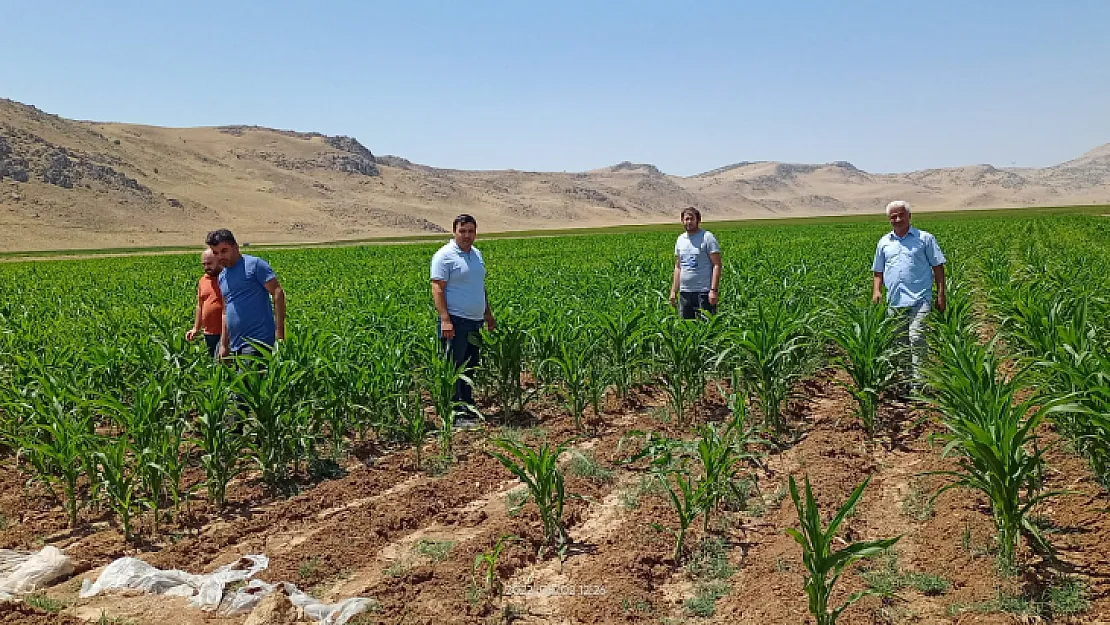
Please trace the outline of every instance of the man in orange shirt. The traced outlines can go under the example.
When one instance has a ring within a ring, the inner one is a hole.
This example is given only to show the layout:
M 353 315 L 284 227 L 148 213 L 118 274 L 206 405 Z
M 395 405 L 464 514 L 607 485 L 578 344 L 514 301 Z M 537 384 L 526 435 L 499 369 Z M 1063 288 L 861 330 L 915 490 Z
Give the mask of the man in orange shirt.
M 214 357 L 220 342 L 223 320 L 224 304 L 219 285 L 219 276 L 222 268 L 214 253 L 209 249 L 205 249 L 202 255 L 202 264 L 205 274 L 199 279 L 194 325 L 186 334 L 185 339 L 190 342 L 196 337 L 198 332 L 203 329 L 204 338 L 209 356 Z

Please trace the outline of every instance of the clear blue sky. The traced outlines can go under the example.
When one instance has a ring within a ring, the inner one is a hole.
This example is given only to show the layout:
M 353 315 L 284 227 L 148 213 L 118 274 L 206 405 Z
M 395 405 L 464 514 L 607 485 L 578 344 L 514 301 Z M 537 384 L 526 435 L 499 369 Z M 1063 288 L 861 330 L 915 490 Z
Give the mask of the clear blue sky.
M 490 2 L 439 1 L 257 2 L 158 1 L 114 2 L 0 0 L 0 95 L 71 118 L 178 126 L 242 123 L 355 136 L 376 154 L 395 154 L 430 165 L 471 169 L 584 170 L 627 160 L 654 163 L 668 173 L 688 175 L 741 160 L 850 161 L 871 172 L 983 163 L 1043 166 L 1069 159 L 1110 140 L 1110 0 L 705 2 L 656 1 Z

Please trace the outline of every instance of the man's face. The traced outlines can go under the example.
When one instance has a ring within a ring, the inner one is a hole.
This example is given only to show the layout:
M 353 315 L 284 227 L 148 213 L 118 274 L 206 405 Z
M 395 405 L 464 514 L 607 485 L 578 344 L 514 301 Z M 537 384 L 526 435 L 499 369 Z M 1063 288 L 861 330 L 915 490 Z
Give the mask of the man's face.
M 202 254 L 202 264 L 205 274 L 211 276 L 215 276 L 219 274 L 222 268 L 220 263 L 215 254 L 209 250 Z
M 460 223 L 455 227 L 454 234 L 454 238 L 457 245 L 464 250 L 468 250 L 472 245 L 476 238 L 476 224 L 472 223 Z
M 230 267 L 238 260 L 238 246 L 223 242 L 209 248 L 221 267 Z
M 902 233 L 908 230 L 910 222 L 910 216 L 908 211 L 903 206 L 890 211 L 889 220 L 894 231 L 898 233 Z
M 689 233 L 694 233 L 699 229 L 700 221 L 697 216 L 691 213 L 685 213 L 680 217 L 685 229 Z

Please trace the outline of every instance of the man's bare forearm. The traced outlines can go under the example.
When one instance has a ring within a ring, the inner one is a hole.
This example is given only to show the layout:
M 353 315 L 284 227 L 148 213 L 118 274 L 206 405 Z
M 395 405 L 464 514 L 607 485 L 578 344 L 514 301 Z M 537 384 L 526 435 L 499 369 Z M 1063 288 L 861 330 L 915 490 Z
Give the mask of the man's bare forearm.
M 433 302 L 441 321 L 449 321 L 450 317 L 449 315 L 443 286 L 433 282 L 432 289 Z M 487 311 L 489 307 L 487 297 Z
M 279 286 L 275 291 L 273 295 L 275 315 L 276 338 L 284 340 L 285 336 L 286 306 L 286 297 L 283 289 Z

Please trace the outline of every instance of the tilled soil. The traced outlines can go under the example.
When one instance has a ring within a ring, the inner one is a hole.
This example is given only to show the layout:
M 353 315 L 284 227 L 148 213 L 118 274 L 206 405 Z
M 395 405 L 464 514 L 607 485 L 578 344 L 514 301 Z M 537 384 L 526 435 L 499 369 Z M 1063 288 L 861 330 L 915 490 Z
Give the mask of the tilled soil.
M 832 511 L 869 475 L 873 476 L 857 509 L 839 533 L 847 541 L 900 535 L 896 565 L 900 570 L 940 576 L 952 584 L 944 593 L 928 594 L 904 587 L 895 599 L 865 598 L 843 614 L 841 623 L 1009 623 L 1017 617 L 985 608 L 1003 592 L 1036 595 L 1061 574 L 1086 582 L 1092 607 L 1079 621 L 1110 613 L 1110 529 L 1104 519 L 1110 504 L 1081 458 L 1054 444 L 1049 453 L 1048 487 L 1076 492 L 1042 504 L 1036 512 L 1057 550 L 1058 561 L 1046 561 L 1024 552 L 1019 576 L 1001 576 L 990 551 L 994 530 L 985 498 L 953 489 L 928 502 L 946 478 L 926 473 L 953 468 L 932 436 L 938 433 L 919 410 L 885 406 L 877 436 L 870 441 L 860 426 L 850 396 L 825 373 L 802 386 L 806 399 L 790 408 L 794 442 L 769 452 L 762 465 L 748 468 L 759 489 L 744 509 L 717 514 L 707 533 L 699 520 L 686 536 L 689 553 L 706 537 L 723 540 L 732 574 L 714 582 L 723 589 L 708 618 L 695 617 L 689 601 L 707 581 L 672 559 L 675 514 L 642 463 L 621 464 L 631 453 L 629 431 L 655 431 L 690 439 L 690 427 L 661 418 L 664 397 L 655 391 L 639 392 L 625 402 L 614 402 L 580 434 L 561 407 L 540 402 L 530 414 L 527 429 L 513 429 L 527 443 L 568 441 L 608 472 L 582 475 L 568 468 L 566 520 L 573 543 L 564 555 L 539 551 L 543 530 L 534 504 L 510 509 L 520 484 L 488 453 L 495 428 L 460 433 L 456 443 L 457 461 L 440 474 L 416 471 L 411 449 L 359 449 L 340 478 L 304 486 L 302 492 L 286 499 L 267 494 L 250 475 L 233 485 L 227 511 L 214 511 L 200 498 L 160 542 L 127 545 L 106 519 L 86 510 L 81 530 L 69 532 L 60 510 L 7 459 L 0 474 L 0 512 L 8 522 L 0 534 L 0 547 L 31 549 L 56 543 L 94 571 L 120 555 L 137 555 L 157 566 L 204 573 L 249 553 L 265 553 L 272 560 L 262 579 L 290 581 L 327 600 L 366 595 L 378 601 L 366 623 L 657 623 L 661 622 L 800 623 L 808 621 L 800 548 L 783 530 L 798 523 L 786 490 L 787 478 L 808 476 L 823 510 Z M 114 596 L 86 599 L 67 611 L 87 618 L 125 616 L 137 625 L 165 622 L 147 598 Z M 496 570 L 506 592 L 500 599 L 483 595 L 474 560 L 505 536 L 511 537 Z M 833 599 L 867 588 L 859 566 L 844 575 Z M 720 419 L 726 412 L 713 390 L 693 421 Z M 48 594 L 73 604 L 77 584 L 64 581 Z M 0 609 L 0 623 L 69 623 L 57 620 L 12 620 L 10 607 Z M 204 622 L 212 618 L 182 607 L 178 623 Z M 1045 428 L 1044 444 L 1057 443 L 1056 435 Z M 243 617 L 216 621 L 241 624 Z

